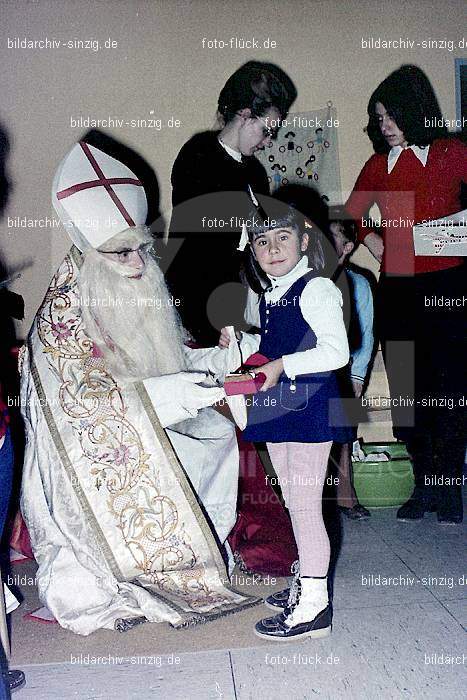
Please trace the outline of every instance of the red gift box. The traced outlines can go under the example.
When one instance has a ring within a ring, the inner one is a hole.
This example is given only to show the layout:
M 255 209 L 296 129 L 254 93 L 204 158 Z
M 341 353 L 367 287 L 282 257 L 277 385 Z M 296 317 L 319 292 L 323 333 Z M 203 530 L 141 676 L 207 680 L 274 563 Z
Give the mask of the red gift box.
M 238 395 L 247 395 L 256 393 L 261 388 L 267 378 L 264 373 L 255 374 L 248 371 L 251 368 L 261 366 L 271 361 L 260 353 L 253 353 L 243 364 L 239 371 L 226 376 L 224 386 L 225 391 L 227 396 Z

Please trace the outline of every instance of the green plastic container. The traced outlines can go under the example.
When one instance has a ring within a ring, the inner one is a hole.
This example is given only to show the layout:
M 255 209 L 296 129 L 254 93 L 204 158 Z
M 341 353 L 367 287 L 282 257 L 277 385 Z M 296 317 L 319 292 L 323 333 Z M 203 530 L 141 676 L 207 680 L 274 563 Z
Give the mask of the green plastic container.
M 353 462 L 354 487 L 359 501 L 364 507 L 379 508 L 399 506 L 408 500 L 412 493 L 414 486 L 414 482 L 412 465 L 404 443 L 389 443 L 385 445 L 374 443 L 366 443 L 361 445 L 362 449 L 365 454 L 385 452 L 390 456 L 391 460 L 383 462 Z

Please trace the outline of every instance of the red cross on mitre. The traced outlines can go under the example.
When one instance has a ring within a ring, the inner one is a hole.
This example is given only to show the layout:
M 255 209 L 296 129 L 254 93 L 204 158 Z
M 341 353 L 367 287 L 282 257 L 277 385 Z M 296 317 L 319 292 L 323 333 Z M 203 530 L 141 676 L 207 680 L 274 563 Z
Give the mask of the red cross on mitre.
M 97 248 L 116 234 L 128 228 L 145 224 L 147 213 L 147 201 L 142 183 L 128 167 L 114 158 L 82 141 L 76 144 L 60 167 L 55 180 L 57 200 L 54 204 L 65 225 L 73 229 L 72 237 L 76 245 L 82 250 L 89 245 Z

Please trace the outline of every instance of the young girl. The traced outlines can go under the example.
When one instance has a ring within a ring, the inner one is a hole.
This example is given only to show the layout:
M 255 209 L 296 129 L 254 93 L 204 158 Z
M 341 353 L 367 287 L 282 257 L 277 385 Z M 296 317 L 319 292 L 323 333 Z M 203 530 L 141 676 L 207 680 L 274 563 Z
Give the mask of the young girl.
M 265 603 L 282 613 L 256 623 L 255 632 L 263 638 L 294 639 L 307 636 L 320 637 L 329 634 L 331 627 L 331 612 L 327 589 L 327 577 L 330 555 L 329 540 L 323 523 L 321 498 L 330 450 L 334 440 L 344 443 L 350 440 L 333 370 L 346 365 L 349 355 L 346 331 L 343 320 L 341 294 L 332 282 L 321 275 L 324 264 L 323 250 L 315 227 L 296 210 L 286 204 L 262 197 L 264 204 L 250 219 L 254 224 L 249 230 L 249 266 L 246 273 L 250 285 L 260 293 L 250 297 L 250 313 L 256 302 L 260 337 L 242 333 L 240 344 L 243 358 L 258 350 L 272 361 L 256 369 L 267 377 L 260 392 L 251 398 L 245 439 L 266 442 L 291 518 L 299 555 L 299 568 L 291 589 L 270 596 Z M 224 330 L 219 344 L 226 346 L 228 341 Z

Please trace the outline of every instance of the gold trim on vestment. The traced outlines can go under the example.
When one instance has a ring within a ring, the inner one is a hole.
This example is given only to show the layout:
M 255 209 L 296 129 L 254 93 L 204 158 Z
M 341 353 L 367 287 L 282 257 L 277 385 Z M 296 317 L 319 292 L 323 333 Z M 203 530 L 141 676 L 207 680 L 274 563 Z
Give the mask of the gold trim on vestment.
M 94 534 L 105 558 L 115 577 L 118 581 L 124 581 L 125 579 L 115 559 L 83 490 L 79 484 L 79 478 L 69 458 L 61 437 L 56 425 L 46 397 L 38 371 L 32 356 L 30 341 L 28 337 L 29 362 L 35 388 L 38 395 L 40 404 L 45 416 L 47 424 L 53 441 L 71 485 L 80 504 L 94 528 Z
M 83 257 L 74 246 L 51 283 L 28 340 L 30 367 L 35 387 L 56 451 L 104 558 L 117 581 L 138 585 L 179 615 L 181 620 L 173 625 L 181 627 L 215 618 L 259 603 L 260 599 L 238 592 L 227 581 L 225 566 L 215 538 L 189 480 L 159 420 L 143 383 L 133 384 L 134 394 L 126 394 L 107 371 L 103 359 L 94 355 L 92 343 L 86 334 L 79 313 L 72 312 L 77 301 L 75 269 L 81 267 Z M 59 415 L 72 432 L 62 437 L 42 384 L 40 371 L 33 358 L 32 336 L 36 332 L 51 370 L 59 383 Z M 106 537 L 97 516 L 100 510 L 121 540 L 114 554 L 108 542 L 112 529 Z M 70 459 L 65 441 L 81 446 L 83 463 L 79 462 L 80 474 Z M 141 401 L 145 417 L 138 428 L 139 419 L 132 404 L 134 400 Z M 175 476 L 171 486 L 165 476 Z M 129 574 L 136 569 L 142 572 L 136 576 Z M 155 442 L 150 442 L 152 429 Z

